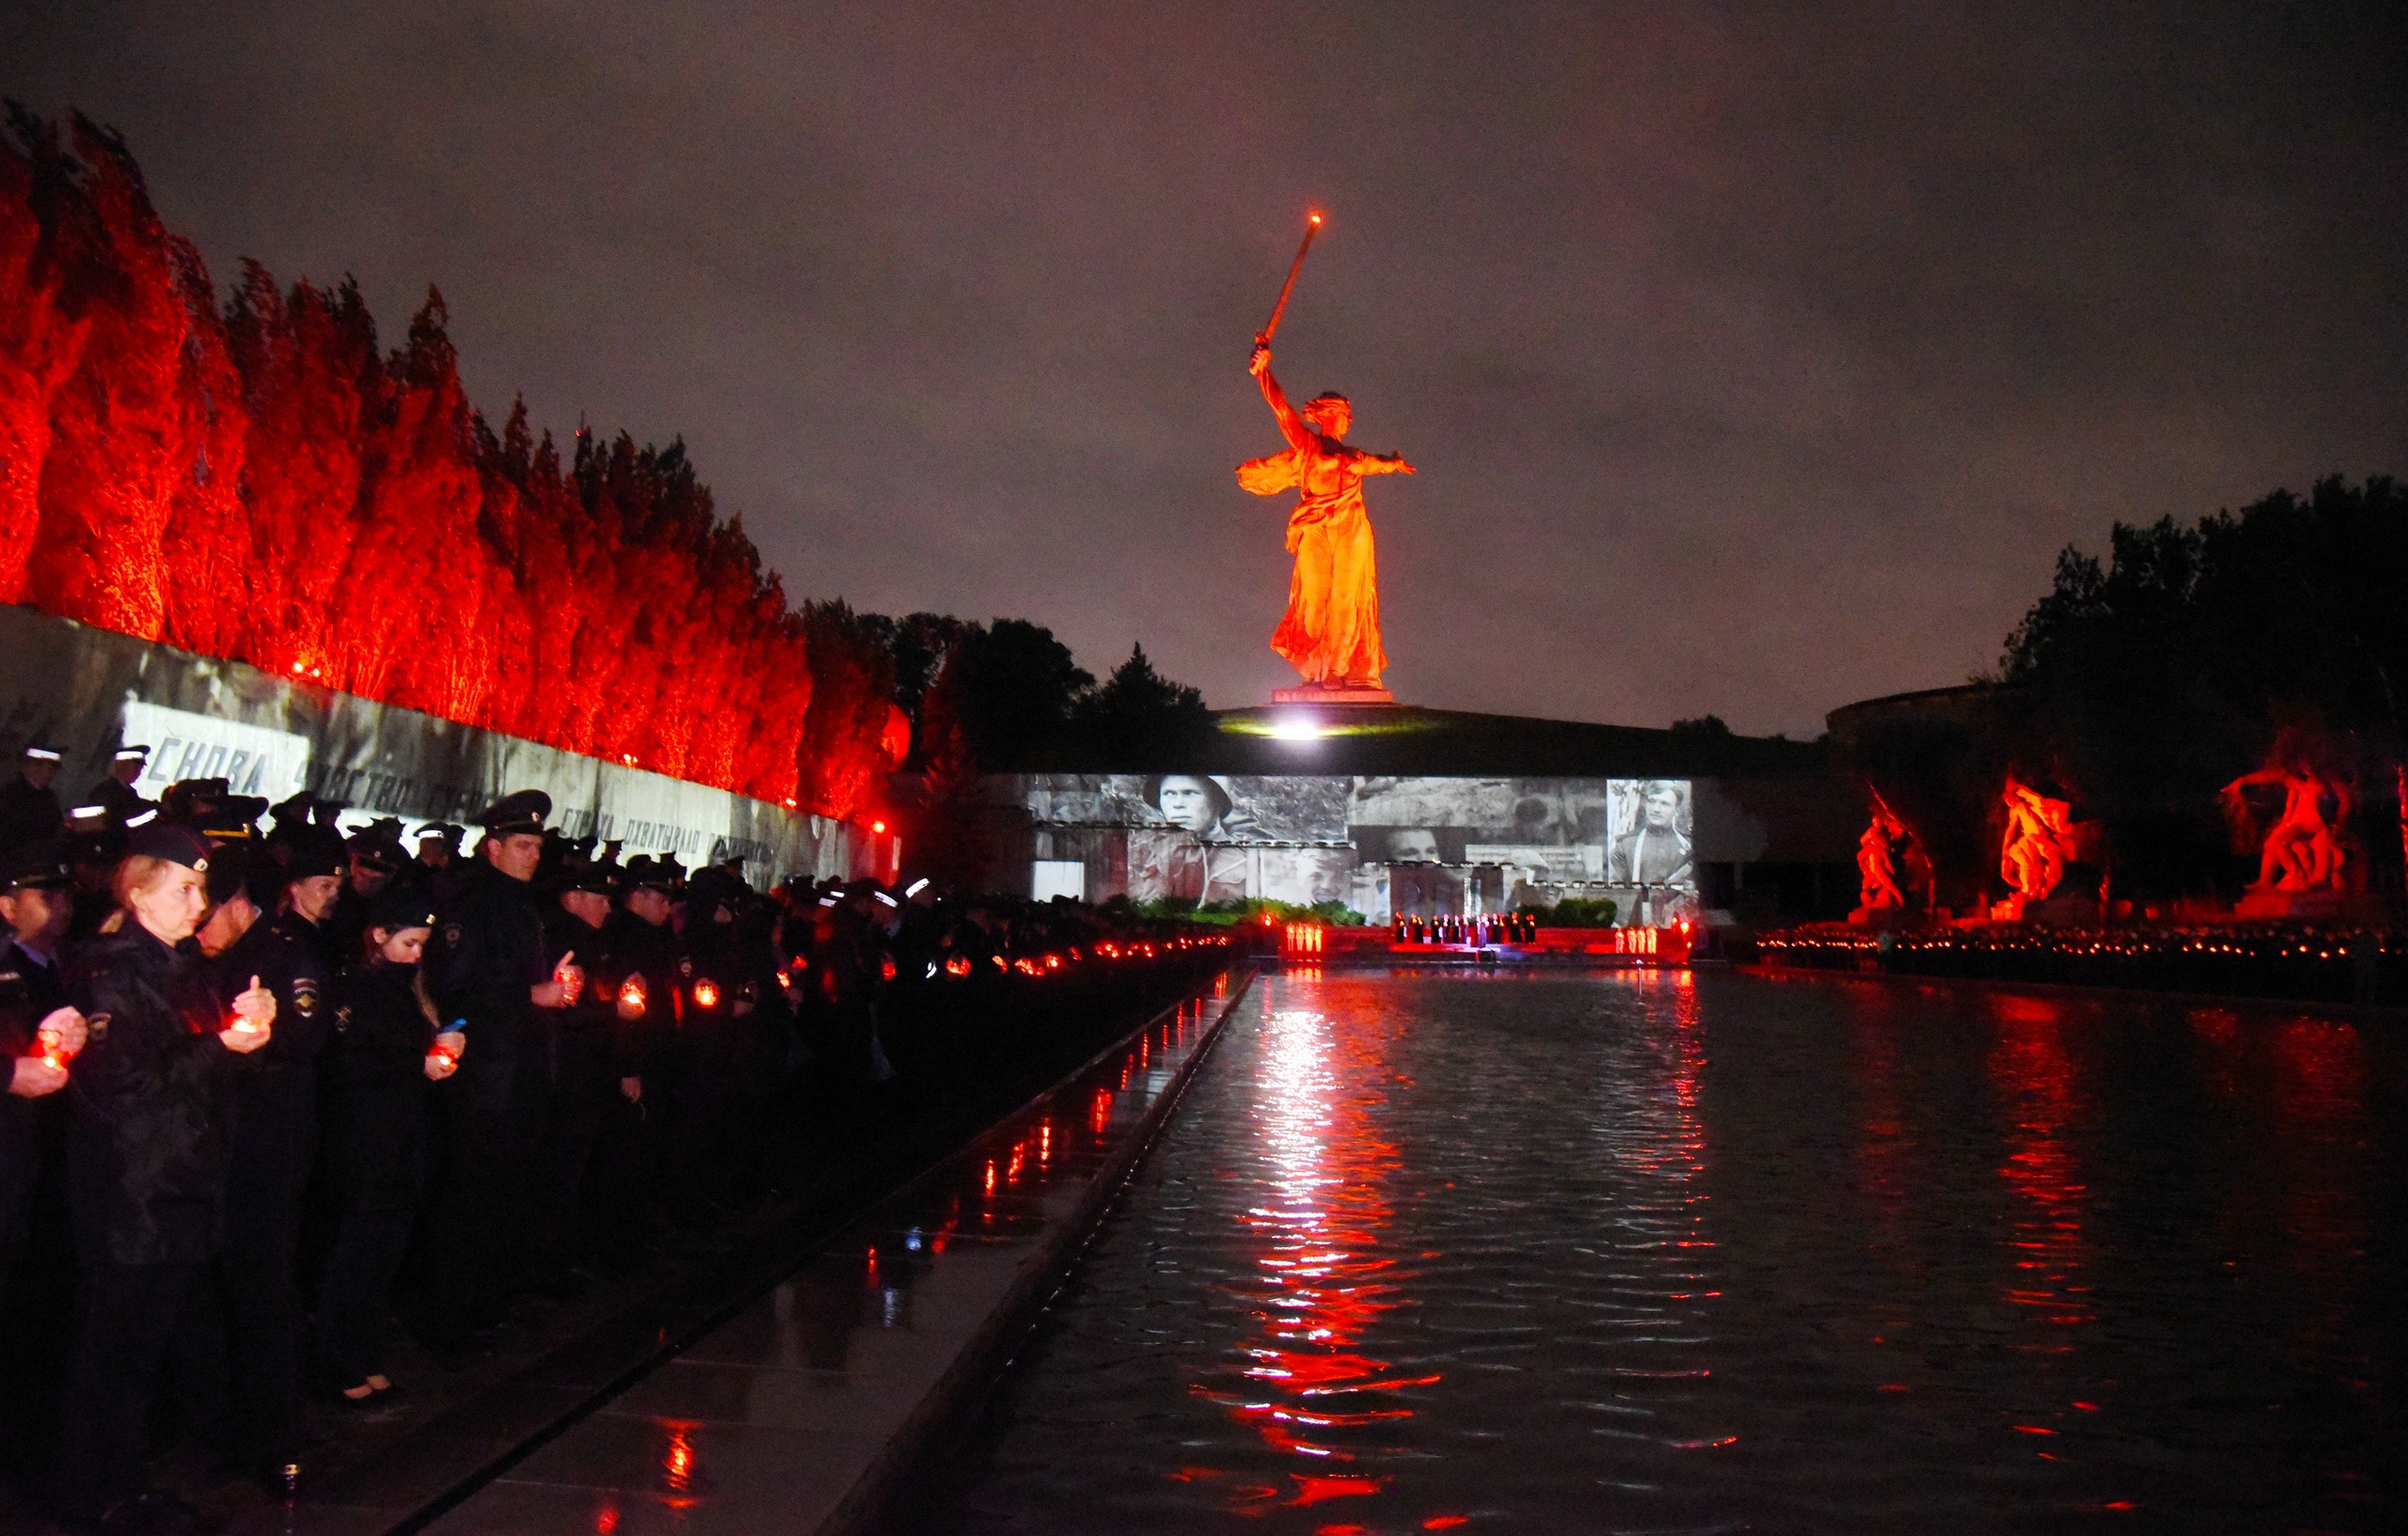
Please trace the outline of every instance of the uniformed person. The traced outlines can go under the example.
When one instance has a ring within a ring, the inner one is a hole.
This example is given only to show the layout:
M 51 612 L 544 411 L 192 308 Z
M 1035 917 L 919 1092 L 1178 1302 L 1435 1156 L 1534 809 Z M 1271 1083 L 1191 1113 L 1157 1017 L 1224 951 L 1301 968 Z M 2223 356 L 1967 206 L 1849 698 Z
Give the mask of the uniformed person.
M 395 837 L 400 823 L 382 819 L 348 839 L 348 863 L 342 893 L 334 909 L 324 921 L 330 954 L 344 961 L 356 951 L 366 926 L 368 905 L 391 883 L 407 860 Z
M 607 1197 L 594 1207 L 615 1256 L 626 1257 L 645 1246 L 658 1233 L 660 1173 L 656 1107 L 669 1102 L 668 1069 L 675 1035 L 677 945 L 673 926 L 672 875 L 659 862 L 640 855 L 624 866 L 619 911 L 610 920 L 604 938 L 604 963 L 593 976 L 595 998 L 610 1006 L 611 1074 L 617 1086 L 604 1132 L 605 1148 L 596 1176 Z
M 45 1132 L 62 1102 L 55 1097 L 68 1083 L 67 1060 L 83 1043 L 82 1017 L 68 1007 L 57 952 L 72 911 L 69 895 L 72 879 L 63 843 L 56 840 L 0 856 L 0 1062 L 9 1073 L 0 1094 L 0 1315 L 16 1264 L 25 1249 Z
M 437 922 L 433 900 L 417 886 L 388 888 L 372 905 L 362 948 L 338 977 L 333 1029 L 325 1057 L 324 1183 L 338 1224 L 319 1288 L 317 1306 L 318 1369 L 328 1388 L 348 1407 L 366 1406 L 393 1386 L 383 1369 L 392 1279 L 402 1261 L 432 1162 L 430 1085 L 452 1075 L 467 1043 L 460 1034 L 438 1035 L 419 982 L 422 951 Z
M 567 872 L 546 916 L 547 946 L 555 967 L 572 961 L 587 984 L 559 1007 L 536 1009 L 540 1053 L 522 1051 L 521 1080 L 540 1079 L 542 1116 L 521 1128 L 533 1141 L 522 1202 L 528 1272 L 538 1290 L 561 1299 L 582 1291 L 588 1282 L 580 1268 L 588 1250 L 581 1219 L 587 1179 L 617 1088 L 613 1076 L 614 1003 L 600 996 L 602 978 L 619 972 L 610 945 L 616 873 L 587 862 Z
M 293 905 L 290 894 L 295 880 L 323 877 L 335 852 L 322 846 L 301 846 L 284 868 L 221 846 L 209 876 L 212 909 L 196 935 L 222 995 L 230 998 L 251 985 L 262 986 L 276 1000 L 277 1023 L 269 1045 L 245 1061 L 233 1079 L 233 1153 L 227 1190 L 224 1247 L 214 1265 L 232 1407 L 227 1460 L 245 1473 L 273 1481 L 295 1459 L 302 1317 L 298 1290 L 297 1249 L 304 1195 L 314 1157 L 319 1111 L 317 1064 L 329 1028 L 329 973 L 317 926 Z
M 66 1005 L 58 951 L 71 913 L 71 876 L 63 839 L 0 856 L 0 1317 L 22 1319 L 71 1316 L 73 1269 L 59 1183 L 68 1084 L 72 1056 L 86 1041 L 83 1017 Z M 59 1330 L 18 1328 L 0 1333 L 0 1434 L 10 1448 L 39 1460 L 55 1430 L 63 1342 Z
M 52 785 L 59 770 L 61 755 L 55 748 L 38 742 L 24 747 L 19 770 L 5 786 L 0 786 L 0 854 L 58 837 L 67 825 L 64 811 Z
M 63 1413 L 61 1464 L 64 1501 L 71 1517 L 116 1521 L 132 1529 L 176 1518 L 145 1490 L 141 1457 L 150 1400 L 169 1340 L 215 1252 L 231 1148 L 230 1081 L 238 1057 L 270 1043 L 277 1005 L 263 988 L 246 988 L 227 1006 L 189 941 L 207 907 L 208 847 L 192 830 L 156 820 L 135 831 L 116 888 L 127 919 L 119 930 L 96 939 L 70 963 L 68 998 L 89 1021 L 89 1041 L 71 1068 L 69 1164 L 71 1210 L 84 1286 Z
M 457 1074 L 439 1089 L 445 1161 L 430 1230 L 434 1298 L 427 1340 L 439 1350 L 456 1351 L 474 1344 L 473 1330 L 499 1322 L 508 1273 L 505 1223 L 515 1195 L 513 1091 L 522 1043 L 535 1007 L 558 1006 L 570 989 L 567 980 L 553 975 L 532 879 L 542 854 L 550 798 L 531 789 L 504 797 L 477 818 L 484 830 L 473 880 L 444 908 L 426 961 L 428 985 L 444 1029 L 465 1035 L 467 1046 Z
M 146 745 L 127 745 L 114 752 L 109 774 L 91 785 L 80 803 L 100 805 L 109 826 L 122 830 L 144 813 L 156 807 L 134 787 L 142 775 L 150 748 Z

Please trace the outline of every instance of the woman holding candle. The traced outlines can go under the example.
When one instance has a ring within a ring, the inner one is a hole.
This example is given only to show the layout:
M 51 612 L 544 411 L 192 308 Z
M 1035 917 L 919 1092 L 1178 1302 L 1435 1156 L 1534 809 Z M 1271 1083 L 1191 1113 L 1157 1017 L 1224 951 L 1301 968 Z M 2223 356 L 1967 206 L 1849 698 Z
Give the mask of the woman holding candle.
M 381 1368 L 392 1281 L 405 1249 L 430 1164 L 428 1083 L 452 1076 L 467 1042 L 461 1033 L 439 1034 L 420 985 L 420 962 L 437 918 L 432 902 L 420 887 L 388 888 L 370 903 L 359 951 L 338 979 L 333 1031 L 325 1060 L 324 1170 L 340 1220 L 317 1296 L 318 1357 L 320 1372 L 346 1406 L 364 1407 L 393 1388 Z
M 141 1453 L 152 1391 L 174 1329 L 217 1243 L 230 1150 L 229 1075 L 235 1056 L 259 1050 L 271 1037 L 275 999 L 253 984 L 223 1012 L 191 937 L 206 908 L 207 845 L 189 828 L 153 823 L 136 831 L 112 889 L 126 920 L 80 953 L 67 980 L 70 1000 L 87 1020 L 87 1045 L 74 1063 L 70 1084 L 69 1201 L 84 1289 L 63 1412 L 62 1477 L 70 1514 L 134 1527 L 173 1517 L 144 1486 Z

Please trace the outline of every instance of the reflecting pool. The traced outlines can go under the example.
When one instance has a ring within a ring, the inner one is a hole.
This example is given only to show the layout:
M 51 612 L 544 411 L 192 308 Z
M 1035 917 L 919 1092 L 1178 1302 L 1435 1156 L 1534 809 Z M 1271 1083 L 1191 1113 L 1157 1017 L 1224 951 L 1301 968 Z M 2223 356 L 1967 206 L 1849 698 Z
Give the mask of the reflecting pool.
M 1626 973 L 1528 976 L 1294 974 L 1258 981 L 1074 1277 L 917 1518 L 926 1532 L 1864 1531 L 2400 1529 L 2405 1197 L 2402 1050 L 2384 1027 L 2208 1007 L 1811 980 Z

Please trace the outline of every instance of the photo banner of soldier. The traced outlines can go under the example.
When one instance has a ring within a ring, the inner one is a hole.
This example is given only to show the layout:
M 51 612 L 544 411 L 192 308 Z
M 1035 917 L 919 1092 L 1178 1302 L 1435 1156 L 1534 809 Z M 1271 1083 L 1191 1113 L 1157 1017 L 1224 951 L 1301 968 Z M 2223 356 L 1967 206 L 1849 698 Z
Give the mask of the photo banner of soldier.
M 1089 901 L 1121 895 L 1167 908 L 1258 897 L 1310 906 L 1336 900 L 1378 924 L 1394 916 L 1506 911 L 1575 899 L 1612 899 L 1621 924 L 1664 924 L 1699 912 L 1693 784 L 1677 779 L 1168 775 L 1026 775 L 1015 784 L 1036 835 L 1037 874 L 1049 893 L 1082 889 Z

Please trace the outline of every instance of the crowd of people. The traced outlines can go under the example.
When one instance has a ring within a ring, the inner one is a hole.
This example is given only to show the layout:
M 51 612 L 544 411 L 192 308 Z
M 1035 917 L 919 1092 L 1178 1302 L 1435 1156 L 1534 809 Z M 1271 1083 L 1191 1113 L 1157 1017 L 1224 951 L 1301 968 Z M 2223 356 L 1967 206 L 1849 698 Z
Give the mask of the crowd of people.
M 397 820 L 341 831 L 341 808 L 305 794 L 273 806 L 209 779 L 172 784 L 154 804 L 136 793 L 145 750 L 128 746 L 112 776 L 71 808 L 54 793 L 59 754 L 35 744 L 0 797 L 0 1053 L 13 1072 L 0 1101 L 0 1313 L 72 1318 L 4 1362 L 8 1429 L 55 1433 L 56 1497 L 66 1518 L 106 1530 L 183 1529 L 191 1512 L 146 1485 L 143 1452 L 155 1417 L 174 1406 L 220 1455 L 220 1469 L 290 1490 L 304 1465 L 308 1395 L 339 1409 L 371 1406 L 398 1389 L 386 1370 L 396 1309 L 436 1359 L 454 1364 L 488 1352 L 512 1302 L 531 1292 L 564 1298 L 752 1194 L 780 1085 L 808 1075 L 861 1101 L 895 1079 L 879 1021 L 910 990 L 1005 985 L 1035 952 L 1098 941 L 1078 910 L 943 900 L 928 885 L 800 879 L 756 892 L 737 863 L 691 868 L 548 831 L 548 797 L 523 790 L 487 806 L 465 852 L 459 827 L 430 826 L 405 849 Z

